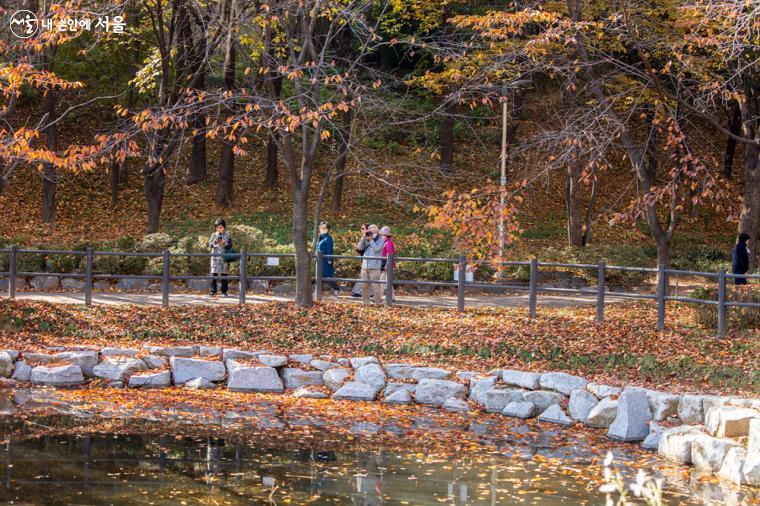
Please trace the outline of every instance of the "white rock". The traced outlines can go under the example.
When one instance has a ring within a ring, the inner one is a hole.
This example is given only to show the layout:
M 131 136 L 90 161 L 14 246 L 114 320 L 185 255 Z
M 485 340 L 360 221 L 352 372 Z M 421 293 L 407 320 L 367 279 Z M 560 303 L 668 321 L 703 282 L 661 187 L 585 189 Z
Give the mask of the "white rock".
M 752 418 L 760 417 L 760 413 L 752 409 L 732 406 L 724 406 L 710 409 L 706 414 L 705 421 L 705 429 L 708 434 L 718 437 L 743 437 L 749 435 L 749 423 Z
M 470 381 L 470 390 L 469 399 L 475 401 L 477 404 L 485 406 L 486 402 L 486 392 L 495 386 L 498 379 L 496 376 L 491 376 L 479 379 L 474 379 Z
M 298 364 L 307 365 L 312 361 L 314 357 L 313 354 L 290 354 L 288 358 L 290 361 L 298 363 Z
M 755 487 L 760 486 L 760 453 L 754 452 L 748 452 L 743 467 L 743 473 L 744 481 L 749 485 Z
M 525 401 L 513 401 L 506 405 L 502 412 L 503 415 L 524 419 L 531 418 L 535 415 L 535 406 L 533 403 Z
M 467 380 L 467 381 L 471 380 L 480 376 L 480 373 L 472 371 L 459 371 L 455 373 L 455 378 L 461 380 Z
M 541 374 L 539 373 L 511 370 L 501 370 L 501 379 L 508 385 L 512 385 L 531 390 L 537 390 L 540 386 L 540 380 Z
M 14 367 L 14 363 L 13 359 L 10 354 L 5 351 L 0 351 L 0 377 L 7 378 L 11 376 L 13 372 Z
M 586 424 L 592 427 L 599 428 L 607 428 L 612 424 L 616 417 L 617 413 L 618 400 L 614 400 L 610 397 L 605 397 L 597 405 L 592 408 L 588 414 Z
M 351 375 L 351 371 L 349 369 L 340 367 L 342 368 L 335 368 L 324 372 L 323 379 L 324 384 L 333 392 L 337 391 L 348 379 Z
M 485 392 L 485 407 L 487 412 L 492 413 L 501 413 L 509 402 L 523 401 L 523 395 L 526 391 L 522 389 L 514 389 L 492 388 Z
M 356 369 L 355 374 L 355 381 L 368 384 L 380 389 L 384 388 L 386 383 L 386 376 L 384 371 L 380 365 L 373 363 L 369 363 Z
M 740 399 L 736 398 L 727 397 L 721 396 L 704 396 L 703 401 L 703 411 L 706 417 L 709 410 L 713 408 L 731 405 L 740 405 Z M 744 405 L 741 407 L 753 407 L 748 405 Z
M 542 390 L 536 390 L 534 391 L 524 391 L 521 401 L 522 400 L 533 403 L 536 407 L 536 411 L 540 413 L 544 411 L 553 404 L 560 404 L 566 399 L 563 395 L 557 392 Z
M 79 291 L 84 290 L 85 286 L 85 282 L 84 281 L 72 278 L 63 278 L 60 282 L 61 288 L 64 290 L 68 290 Z
M 217 358 L 221 359 L 223 355 L 223 347 L 199 345 L 198 350 L 198 354 L 202 357 L 210 357 Z
M 652 391 L 647 391 L 646 396 L 647 400 L 653 419 L 657 421 L 663 421 L 670 417 L 677 416 L 680 399 L 679 395 L 669 393 Z
M 276 355 L 262 354 L 258 356 L 259 362 L 264 365 L 270 367 L 282 367 L 286 365 L 288 361 L 288 357 L 281 355 Z
M 584 378 L 560 372 L 543 373 L 540 378 L 540 386 L 545 389 L 554 390 L 569 396 L 572 391 L 578 389 L 584 389 L 588 383 L 588 380 Z
M 618 401 L 617 412 L 615 419 L 608 429 L 607 436 L 611 439 L 619 441 L 643 441 L 649 433 L 649 426 L 648 422 L 652 419 L 645 392 L 637 390 L 624 390 Z
M 139 349 L 129 348 L 109 347 L 105 347 L 100 352 L 102 356 L 107 357 L 114 356 L 118 356 L 135 357 L 139 353 Z
M 374 357 L 355 357 L 350 359 L 350 363 L 352 368 L 357 369 L 362 366 L 371 363 L 379 364 L 378 358 Z
M 130 376 L 140 371 L 147 369 L 147 367 L 141 359 L 132 358 L 128 357 L 112 356 L 95 366 L 94 371 L 94 376 L 114 382 L 118 381 L 122 382 Z
M 228 373 L 227 384 L 227 388 L 232 391 L 248 392 L 279 393 L 284 392 L 285 388 L 282 380 L 278 374 L 276 368 L 265 366 L 251 366 L 231 359 L 226 362 Z
M 208 360 L 192 358 L 185 358 L 174 355 L 170 357 L 170 363 L 172 370 L 173 384 L 180 385 L 197 378 L 204 378 L 211 382 L 224 381 L 226 374 L 226 370 L 224 365 L 221 361 L 215 360 Z
M 154 355 L 148 355 L 141 358 L 149 369 L 160 369 L 166 367 L 169 363 L 167 358 Z
M 415 401 L 420 404 L 429 404 L 441 406 L 450 398 L 459 398 L 464 399 L 466 394 L 466 389 L 464 385 L 450 380 L 428 379 L 423 379 L 418 384 L 415 390 Z
M 683 425 L 663 431 L 661 437 L 658 449 L 658 454 L 666 458 L 686 464 L 691 464 L 691 451 L 693 441 L 703 433 L 696 426 Z
M 560 406 L 561 405 L 553 404 L 538 416 L 538 421 L 542 422 L 546 422 L 555 423 L 566 426 L 573 425 L 574 421 L 569 417 L 565 413 Z
M 666 428 L 660 425 L 650 421 L 649 428 L 649 433 L 642 443 L 641 442 L 641 447 L 648 450 L 652 450 L 656 451 L 659 447 L 660 440 L 662 434 Z
M 53 360 L 75 364 L 79 366 L 85 376 L 94 376 L 94 369 L 98 364 L 100 359 L 97 351 L 69 351 L 67 352 L 63 352 L 52 355 Z
M 31 380 L 31 375 L 32 367 L 24 361 L 17 361 L 15 363 L 13 372 L 11 378 L 18 381 L 22 381 L 27 382 Z
M 47 367 L 49 366 L 38 366 L 33 368 L 31 372 L 30 379 L 31 383 L 35 384 L 57 386 L 70 386 L 79 385 L 84 383 L 84 377 L 81 369 L 78 365 L 72 364 L 67 365 Z
M 329 396 L 322 391 L 309 389 L 305 387 L 302 387 L 293 392 L 294 397 L 302 398 L 323 399 L 327 399 Z
M 393 383 L 388 383 L 383 393 L 385 397 L 389 396 L 396 392 L 400 390 L 404 390 L 409 392 L 410 394 L 413 393 L 416 387 L 416 384 L 406 383 L 395 383 L 391 382 Z
M 737 485 L 744 485 L 748 484 L 745 476 L 744 469 L 745 463 L 748 455 L 746 450 L 740 447 L 734 447 L 729 450 L 721 466 L 719 473 L 720 478 Z
M 198 346 L 190 345 L 186 346 L 170 346 L 166 347 L 162 346 L 145 346 L 144 348 L 152 354 L 169 357 L 192 357 L 196 355 L 198 351 Z
M 447 379 L 451 377 L 451 372 L 443 369 L 432 367 L 416 367 L 412 373 L 412 378 L 418 381 L 425 379 Z
M 367 384 L 356 382 L 348 382 L 333 394 L 332 398 L 338 400 L 365 401 L 373 401 L 377 396 L 379 389 Z
M 571 391 L 568 407 L 569 416 L 573 419 L 585 423 L 587 422 L 589 413 L 599 402 L 597 398 L 591 393 L 586 390 L 579 390 L 581 389 Z
M 184 384 L 185 388 L 192 389 L 212 389 L 217 386 L 211 381 L 204 377 L 198 377 L 185 382 Z
M 259 355 L 266 354 L 270 354 L 265 351 L 249 351 L 237 349 L 224 349 L 222 355 L 222 360 L 225 362 L 231 359 L 235 360 L 238 359 L 257 359 Z
M 748 451 L 751 453 L 755 453 L 760 454 L 760 418 L 755 418 L 750 421 L 749 426 Z
M 598 398 L 602 399 L 606 397 L 619 396 L 622 392 L 623 388 L 597 383 L 587 383 L 586 389 L 596 396 Z
M 389 404 L 411 404 L 412 400 L 411 392 L 406 389 L 397 389 L 389 393 L 385 393 L 384 396 L 383 402 Z
M 686 394 L 681 397 L 678 409 L 678 418 L 685 424 L 700 424 L 704 423 L 703 401 L 705 396 L 699 395 L 694 395 Z
M 129 379 L 128 386 L 131 388 L 161 388 L 171 386 L 171 375 L 170 371 L 159 371 L 161 372 L 150 373 L 134 374 Z
M 415 368 L 415 366 L 407 364 L 397 363 L 390 363 L 386 364 L 385 368 L 389 377 L 393 379 L 399 380 L 412 379 L 412 374 Z
M 455 412 L 462 413 L 470 411 L 469 407 L 466 401 L 462 399 L 456 398 L 450 398 L 445 401 L 443 405 L 443 409 L 450 412 Z
M 29 282 L 30 286 L 37 290 L 53 290 L 59 288 L 59 278 L 56 276 L 34 276 Z
M 738 443 L 730 439 L 724 438 L 717 438 L 702 434 L 693 440 L 691 448 L 691 463 L 695 468 L 711 472 L 715 472 L 719 471 L 728 452 L 732 448 L 741 446 Z
M 340 364 L 330 361 L 318 359 L 315 359 L 310 362 L 311 367 L 324 372 L 330 369 L 336 368 L 340 367 Z
M 14 362 L 17 360 L 20 354 L 19 351 L 10 349 L 6 349 L 2 351 L 5 351 L 9 355 Z
M 324 385 L 323 374 L 321 371 L 308 371 L 296 368 L 288 367 L 281 369 L 280 375 L 287 389 L 297 389 L 305 386 L 316 385 Z

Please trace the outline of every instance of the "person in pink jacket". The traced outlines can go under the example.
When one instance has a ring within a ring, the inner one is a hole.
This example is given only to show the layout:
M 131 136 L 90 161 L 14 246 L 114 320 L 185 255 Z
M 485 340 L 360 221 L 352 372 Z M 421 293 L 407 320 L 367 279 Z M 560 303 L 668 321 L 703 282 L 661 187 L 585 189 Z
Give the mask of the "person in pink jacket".
M 384 246 L 382 250 L 381 256 L 383 257 L 381 270 L 382 270 L 380 279 L 384 281 L 387 279 L 386 271 L 387 263 L 387 256 L 390 254 L 396 255 L 396 248 L 391 235 L 391 229 L 387 226 L 383 226 L 379 233 L 385 240 Z M 394 271 L 396 267 L 396 263 L 394 260 L 393 265 Z

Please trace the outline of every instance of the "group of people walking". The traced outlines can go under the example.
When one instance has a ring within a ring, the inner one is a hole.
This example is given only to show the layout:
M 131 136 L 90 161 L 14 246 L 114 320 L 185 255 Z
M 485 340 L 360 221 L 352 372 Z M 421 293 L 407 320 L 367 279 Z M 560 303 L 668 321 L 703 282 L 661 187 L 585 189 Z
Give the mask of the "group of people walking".
M 356 244 L 356 252 L 363 257 L 360 279 L 353 288 L 350 296 L 362 298 L 363 303 L 381 304 L 383 300 L 383 290 L 386 279 L 388 256 L 397 254 L 390 227 L 379 228 L 374 224 L 365 223 L 361 225 L 361 236 Z M 208 245 L 212 254 L 210 261 L 211 284 L 210 295 L 215 296 L 218 291 L 218 281 L 221 281 L 221 292 L 224 297 L 228 296 L 229 261 L 225 258 L 232 251 L 232 239 L 226 228 L 225 220 L 219 218 L 214 223 L 215 230 L 209 238 Z M 331 278 L 335 276 L 334 259 L 334 243 L 331 234 L 331 224 L 322 221 L 319 228 L 320 233 L 317 244 L 317 250 L 323 254 L 321 269 L 323 278 Z M 327 281 L 335 296 L 340 295 L 341 289 L 337 282 Z
M 361 265 L 360 281 L 356 282 L 351 292 L 351 297 L 361 297 L 364 304 L 381 304 L 383 300 L 383 287 L 386 280 L 389 255 L 396 255 L 396 248 L 392 236 L 390 227 L 386 226 L 379 228 L 376 224 L 363 223 L 361 227 L 361 235 L 355 247 L 356 252 L 363 257 Z M 322 267 L 322 277 L 327 278 L 334 277 L 334 259 L 330 257 L 334 254 L 334 248 L 333 241 L 330 235 L 331 227 L 329 223 L 323 221 L 320 225 L 320 234 L 316 249 L 323 254 Z M 333 280 L 326 282 L 331 288 L 335 296 L 340 295 L 340 286 Z M 393 268 L 397 267 L 394 261 Z

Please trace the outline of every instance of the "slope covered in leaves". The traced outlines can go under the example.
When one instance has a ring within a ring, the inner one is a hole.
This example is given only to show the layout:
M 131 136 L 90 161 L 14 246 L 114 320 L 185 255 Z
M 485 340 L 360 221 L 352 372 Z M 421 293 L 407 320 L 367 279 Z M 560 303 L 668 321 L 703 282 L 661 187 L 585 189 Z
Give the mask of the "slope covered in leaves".
M 67 345 L 134 346 L 165 343 L 203 344 L 271 351 L 329 353 L 341 356 L 375 355 L 391 361 L 443 365 L 453 368 L 487 371 L 492 368 L 515 368 L 535 370 L 563 370 L 587 376 L 597 381 L 726 394 L 732 392 L 756 395 L 760 390 L 760 349 L 757 345 L 758 330 L 738 333 L 720 341 L 689 324 L 692 308 L 672 305 L 667 332 L 655 332 L 655 308 L 644 305 L 610 306 L 605 323 L 596 326 L 594 308 L 542 308 L 537 319 L 528 320 L 523 309 L 478 309 L 460 313 L 447 309 L 381 308 L 348 305 L 322 304 L 306 310 L 291 304 L 275 303 L 242 307 L 173 307 L 166 309 L 146 307 L 86 307 L 6 300 L 0 309 L 0 347 L 28 349 L 48 345 Z

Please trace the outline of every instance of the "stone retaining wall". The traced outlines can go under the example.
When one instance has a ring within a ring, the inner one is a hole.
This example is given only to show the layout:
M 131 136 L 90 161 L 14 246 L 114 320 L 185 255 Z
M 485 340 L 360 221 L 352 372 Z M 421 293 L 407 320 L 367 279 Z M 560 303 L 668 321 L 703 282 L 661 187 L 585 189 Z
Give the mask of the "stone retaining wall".
M 541 373 L 515 370 L 459 371 L 400 363 L 382 363 L 375 357 L 336 358 L 328 355 L 288 354 L 192 345 L 188 346 L 145 346 L 141 348 L 49 348 L 42 352 L 0 351 L 0 377 L 45 386 L 70 387 L 84 384 L 89 378 L 102 380 L 110 387 L 143 388 L 162 388 L 174 385 L 193 389 L 225 387 L 238 392 L 285 393 L 300 397 L 399 404 L 424 404 L 455 412 L 482 410 L 507 416 L 569 426 L 579 423 L 605 431 L 611 440 L 636 443 L 665 457 L 714 473 L 733 483 L 760 486 L 760 399 L 660 392 L 637 387 L 618 387 L 590 382 L 584 378 L 561 372 Z

